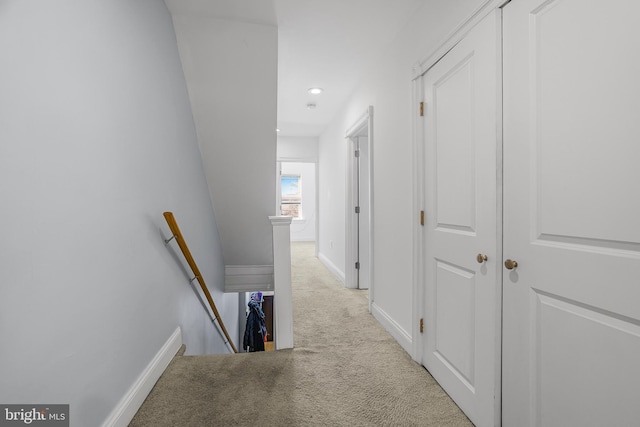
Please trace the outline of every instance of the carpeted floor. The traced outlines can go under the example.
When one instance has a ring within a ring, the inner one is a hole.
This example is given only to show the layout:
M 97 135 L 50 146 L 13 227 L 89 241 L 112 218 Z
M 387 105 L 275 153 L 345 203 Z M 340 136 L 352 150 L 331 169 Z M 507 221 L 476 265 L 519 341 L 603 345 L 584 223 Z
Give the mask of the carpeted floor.
M 294 313 L 294 349 L 250 354 L 195 356 L 177 356 L 171 363 L 131 423 L 130 427 L 275 426 L 473 426 L 467 418 L 439 386 L 425 369 L 413 361 L 408 355 L 368 312 L 367 291 L 345 289 L 315 257 L 313 243 L 294 243 L 292 250 L 292 270 Z

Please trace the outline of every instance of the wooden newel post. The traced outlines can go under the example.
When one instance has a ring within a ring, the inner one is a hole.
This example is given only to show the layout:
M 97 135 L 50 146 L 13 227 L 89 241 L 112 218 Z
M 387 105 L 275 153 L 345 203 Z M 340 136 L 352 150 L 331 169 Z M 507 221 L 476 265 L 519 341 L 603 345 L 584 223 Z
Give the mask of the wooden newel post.
M 274 280 L 274 296 L 275 346 L 277 350 L 282 349 L 293 348 L 293 321 L 292 298 L 291 265 L 291 254 L 290 231 L 291 217 L 283 216 L 269 216 L 273 229 Z

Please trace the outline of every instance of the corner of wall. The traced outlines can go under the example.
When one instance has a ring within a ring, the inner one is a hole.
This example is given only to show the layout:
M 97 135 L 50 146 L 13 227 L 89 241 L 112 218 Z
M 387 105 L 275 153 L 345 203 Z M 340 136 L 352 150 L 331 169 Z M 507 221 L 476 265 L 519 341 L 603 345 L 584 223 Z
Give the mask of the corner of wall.
M 101 427 L 127 427 L 147 397 L 158 380 L 182 345 L 182 338 L 180 326 L 178 327 L 165 343 L 131 387 L 118 403 L 109 416 L 103 423 Z
M 318 257 L 321 262 L 328 268 L 330 272 L 334 274 L 337 279 L 345 286 L 346 281 L 345 277 L 345 273 L 342 271 L 323 254 L 318 252 Z
M 372 314 L 382 325 L 398 342 L 403 348 L 403 349 L 413 357 L 413 341 L 411 335 L 408 333 L 382 309 L 374 302 L 371 305 Z

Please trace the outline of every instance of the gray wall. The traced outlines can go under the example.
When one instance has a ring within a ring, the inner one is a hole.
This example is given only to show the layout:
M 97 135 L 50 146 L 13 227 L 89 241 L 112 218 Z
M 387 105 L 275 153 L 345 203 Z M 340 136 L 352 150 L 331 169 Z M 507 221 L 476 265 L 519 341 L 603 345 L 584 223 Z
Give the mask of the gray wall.
M 413 227 L 418 214 L 413 209 L 414 187 L 413 164 L 412 115 L 416 113 L 416 105 L 412 105 L 412 66 L 429 56 L 487 0 L 431 0 L 418 10 L 392 43 L 381 50 L 378 63 L 368 69 L 359 86 L 319 139 L 319 237 L 318 246 L 320 255 L 343 272 L 345 268 L 345 189 L 346 147 L 345 133 L 365 112 L 370 104 L 374 106 L 372 159 L 373 163 L 373 269 L 374 291 L 373 310 L 378 319 L 387 319 L 386 325 L 407 351 L 412 352 L 413 284 Z
M 238 335 L 238 296 L 222 294 L 224 275 L 222 252 L 202 164 L 171 18 L 162 0 L 60 0 L 54 1 L 6 0 L 0 4 L 0 222 L 2 226 L 0 248 L 0 403 L 70 403 L 73 426 L 96 426 L 104 420 L 176 328 L 181 325 L 189 353 L 227 352 L 189 283 L 182 259 L 163 243 L 168 231 L 161 212 L 173 210 L 233 337 Z
M 276 96 L 277 74 L 277 27 L 273 26 L 210 18 L 194 15 L 174 14 L 173 18 L 181 57 L 187 82 L 210 192 L 213 202 L 222 243 L 225 265 L 273 265 L 272 242 L 272 226 L 268 217 L 275 214 L 276 184 Z
M 277 157 L 278 161 L 311 162 L 318 162 L 318 138 L 310 137 L 277 136 Z

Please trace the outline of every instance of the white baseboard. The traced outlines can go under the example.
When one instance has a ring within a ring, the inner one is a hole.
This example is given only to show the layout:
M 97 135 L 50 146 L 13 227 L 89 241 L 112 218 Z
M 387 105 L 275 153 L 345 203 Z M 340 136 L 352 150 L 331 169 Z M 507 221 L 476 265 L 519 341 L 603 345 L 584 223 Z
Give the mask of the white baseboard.
M 409 355 L 412 355 L 413 351 L 412 337 L 396 322 L 374 302 L 373 302 L 371 306 L 373 316 L 379 321 L 382 325 L 394 338 Z
M 178 351 L 182 344 L 181 328 L 178 327 L 158 352 L 125 395 L 119 402 L 102 425 L 102 427 L 127 427 L 162 374 Z
M 325 256 L 321 253 L 318 253 L 318 257 L 321 262 L 330 270 L 343 285 L 345 284 L 345 274 L 337 267 Z

